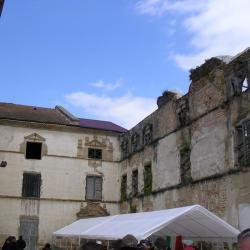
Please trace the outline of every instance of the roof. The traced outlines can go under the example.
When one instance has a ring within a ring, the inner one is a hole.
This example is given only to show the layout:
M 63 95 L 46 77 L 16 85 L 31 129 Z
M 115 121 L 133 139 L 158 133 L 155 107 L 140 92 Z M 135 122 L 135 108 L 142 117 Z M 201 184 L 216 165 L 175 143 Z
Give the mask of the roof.
M 124 132 L 128 131 L 124 128 L 111 122 L 107 121 L 96 120 L 80 118 L 79 121 L 80 126 L 85 127 L 89 127 L 99 129 L 109 130 L 117 132 Z
M 61 106 L 56 106 L 54 109 L 50 108 L 22 105 L 10 103 L 0 103 L 0 119 L 18 120 L 21 121 L 35 122 L 51 124 L 57 124 L 62 125 L 75 126 L 87 128 L 92 128 L 102 130 L 112 131 L 122 133 L 127 131 L 126 129 L 111 122 L 107 121 L 96 120 L 80 118 L 76 118 L 69 112 Z
M 6 118 L 4 119 L 19 120 L 24 121 L 39 122 L 46 123 L 59 124 L 63 124 L 67 125 L 71 123 L 70 122 L 62 113 L 55 109 L 32 106 L 29 106 L 10 103 L 0 103 L 0 117 L 1 119 Z
M 150 237 L 167 236 L 165 235 L 173 236 L 182 235 L 183 238 L 192 239 L 227 240 L 236 240 L 239 231 L 200 205 L 192 205 L 194 206 L 183 207 L 149 212 L 145 212 L 129 214 L 123 214 L 111 216 L 93 218 L 85 219 L 81 219 L 53 233 L 56 236 L 71 237 L 75 236 L 88 239 L 109 240 L 115 240 L 124 238 L 127 234 L 132 235 L 139 241 Z

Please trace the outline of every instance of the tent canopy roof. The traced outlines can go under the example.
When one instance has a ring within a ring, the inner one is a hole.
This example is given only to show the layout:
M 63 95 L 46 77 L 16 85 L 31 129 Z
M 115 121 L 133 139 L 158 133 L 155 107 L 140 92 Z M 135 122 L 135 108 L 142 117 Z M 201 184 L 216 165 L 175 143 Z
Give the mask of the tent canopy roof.
M 133 235 L 138 241 L 146 238 L 150 236 L 174 236 L 181 235 L 185 238 L 194 239 L 230 239 L 235 240 L 239 232 L 239 231 L 200 205 L 195 205 L 191 206 L 148 212 L 144 212 L 129 214 L 123 214 L 111 216 L 93 218 L 85 219 L 81 219 L 53 233 L 55 236 L 70 237 L 75 236 L 87 239 L 112 240 L 122 239 L 124 237 L 129 234 Z

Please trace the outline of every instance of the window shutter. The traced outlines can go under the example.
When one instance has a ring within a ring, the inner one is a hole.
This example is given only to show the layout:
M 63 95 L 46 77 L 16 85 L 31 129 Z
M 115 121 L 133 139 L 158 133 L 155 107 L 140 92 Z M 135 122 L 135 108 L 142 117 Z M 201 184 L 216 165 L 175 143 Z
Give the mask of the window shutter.
M 87 176 L 86 181 L 86 199 L 93 199 L 94 197 L 94 177 L 92 176 Z
M 100 177 L 95 177 L 95 199 L 97 200 L 101 200 L 102 198 L 102 178 Z
M 39 198 L 40 196 L 41 178 L 41 174 L 34 174 L 24 173 L 23 176 L 23 181 L 22 196 L 25 197 L 29 198 L 30 197 L 35 197 Z

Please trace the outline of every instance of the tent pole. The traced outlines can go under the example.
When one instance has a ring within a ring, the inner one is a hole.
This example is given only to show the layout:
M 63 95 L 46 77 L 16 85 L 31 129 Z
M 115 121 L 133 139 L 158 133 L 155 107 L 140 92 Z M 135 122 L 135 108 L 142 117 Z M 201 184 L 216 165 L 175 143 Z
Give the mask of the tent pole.
M 110 247 L 109 241 L 108 239 L 107 245 L 107 249 L 109 250 L 109 245 Z

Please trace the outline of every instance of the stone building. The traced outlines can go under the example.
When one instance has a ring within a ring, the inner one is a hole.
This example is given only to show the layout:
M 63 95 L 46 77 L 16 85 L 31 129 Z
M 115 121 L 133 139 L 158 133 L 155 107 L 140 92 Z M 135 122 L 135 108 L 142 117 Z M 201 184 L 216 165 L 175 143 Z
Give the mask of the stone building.
M 197 204 L 204 206 L 233 225 L 242 229 L 250 225 L 250 174 L 249 170 L 250 164 L 250 93 L 248 88 L 250 79 L 250 48 L 242 53 L 232 58 L 226 57 L 211 58 L 199 67 L 190 71 L 190 78 L 191 82 L 188 93 L 181 97 L 174 93 L 166 91 L 157 99 L 158 109 L 130 130 L 120 136 L 121 140 L 122 159 L 120 164 L 121 170 L 121 200 L 120 213 L 155 210 Z
M 61 107 L 51 109 L 1 103 L 0 108 L 0 222 L 0 237 L 22 233 L 29 240 L 30 250 L 50 240 L 53 231 L 74 221 L 78 218 L 130 212 L 156 210 L 195 204 L 201 204 L 233 225 L 241 229 L 250 226 L 249 214 L 250 210 L 250 93 L 248 89 L 250 76 L 250 48 L 232 58 L 225 57 L 211 58 L 199 67 L 190 71 L 191 82 L 188 93 L 182 97 L 167 90 L 157 99 L 158 109 L 128 131 L 110 122 L 90 120 L 77 118 Z
M 110 122 L 81 119 L 77 119 L 60 106 L 53 109 L 1 103 L 0 108 L 0 209 L 0 236 L 3 241 L 9 235 L 22 234 L 28 243 L 28 249 L 35 249 L 36 244 L 42 245 L 51 240 L 52 231 L 74 221 L 79 217 L 98 216 L 119 213 L 119 192 L 113 192 L 119 189 L 119 166 L 120 156 L 118 135 L 126 130 Z

